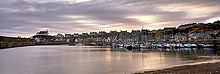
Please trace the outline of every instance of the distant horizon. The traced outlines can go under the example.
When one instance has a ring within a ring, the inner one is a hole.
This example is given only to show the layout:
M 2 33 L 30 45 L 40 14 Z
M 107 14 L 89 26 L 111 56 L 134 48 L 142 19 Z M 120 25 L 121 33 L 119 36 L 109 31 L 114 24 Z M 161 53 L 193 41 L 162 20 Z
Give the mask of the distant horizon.
M 220 20 L 220 0 L 195 0 L 191 1 L 187 0 L 165 0 L 161 1 L 153 0 L 103 0 L 104 1 L 96 0 L 46 0 L 48 1 L 42 0 L 0 0 L 0 32 L 1 36 L 11 36 L 15 37 L 18 36 L 25 37 L 29 37 L 35 34 L 39 31 L 44 30 L 49 30 L 51 35 L 59 33 L 63 34 L 66 33 L 75 33 L 90 32 L 94 31 L 96 32 L 101 31 L 105 31 L 107 32 L 111 30 L 128 30 L 128 31 L 141 29 L 143 27 L 149 30 L 154 30 L 161 29 L 165 27 L 177 27 L 180 25 L 194 22 L 199 23 L 203 22 L 204 23 L 214 22 L 215 21 Z

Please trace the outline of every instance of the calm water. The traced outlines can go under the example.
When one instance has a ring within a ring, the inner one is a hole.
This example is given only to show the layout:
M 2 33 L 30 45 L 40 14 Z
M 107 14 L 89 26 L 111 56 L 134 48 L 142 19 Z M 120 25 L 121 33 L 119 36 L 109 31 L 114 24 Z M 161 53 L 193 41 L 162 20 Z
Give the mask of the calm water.
M 121 74 L 139 72 L 145 70 L 151 70 L 164 68 L 173 66 L 178 65 L 201 61 L 210 60 L 214 58 L 208 58 L 205 56 L 213 56 L 213 50 L 207 49 L 186 49 L 172 50 L 168 50 L 160 49 L 156 50 L 134 51 L 128 51 L 124 49 L 116 49 L 106 48 L 94 46 L 73 46 L 59 45 L 54 46 L 36 46 L 22 47 L 5 49 L 0 51 L 0 74 Z

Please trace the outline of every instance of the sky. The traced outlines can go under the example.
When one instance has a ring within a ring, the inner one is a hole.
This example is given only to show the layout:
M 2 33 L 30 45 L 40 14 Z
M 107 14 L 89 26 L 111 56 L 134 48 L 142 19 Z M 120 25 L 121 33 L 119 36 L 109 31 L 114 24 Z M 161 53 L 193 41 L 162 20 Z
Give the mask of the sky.
M 29 37 L 35 35 L 39 31 L 45 30 L 49 30 L 49 34 L 54 35 L 58 33 L 63 33 L 61 34 L 70 33 L 78 33 L 96 31 L 96 32 L 100 31 L 104 31 L 108 32 L 111 30 L 115 30 L 119 31 L 122 30 L 126 30 L 131 31 L 132 29 L 136 30 L 137 29 L 143 29 L 141 28 L 152 30 L 157 29 L 161 29 L 165 27 L 176 27 L 182 24 L 190 23 L 195 22 L 205 22 L 203 23 L 213 22 L 220 19 L 220 0 L 0 0 L 0 36 L 20 36 Z

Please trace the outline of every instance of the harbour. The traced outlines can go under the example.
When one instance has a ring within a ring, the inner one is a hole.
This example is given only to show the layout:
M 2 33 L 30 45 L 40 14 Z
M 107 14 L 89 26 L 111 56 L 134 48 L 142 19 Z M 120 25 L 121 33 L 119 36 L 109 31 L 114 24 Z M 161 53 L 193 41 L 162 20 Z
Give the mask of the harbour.
M 0 63 L 1 67 L 0 68 L 0 73 L 5 74 L 22 74 L 26 73 L 31 74 L 60 74 L 60 73 L 71 74 L 73 73 L 76 74 L 80 73 L 85 74 L 91 73 L 92 74 L 129 74 L 146 71 L 162 69 L 180 65 L 193 63 L 219 59 L 218 54 L 212 50 L 206 49 L 174 49 L 176 50 L 168 49 L 148 49 L 134 50 L 130 51 L 126 49 L 116 48 L 112 48 L 100 46 L 80 46 L 58 45 L 45 45 L 43 46 L 32 46 L 12 48 L 5 49 L 0 51 L 0 58 L 1 62 Z
M 0 74 L 220 74 L 220 0 L 0 0 Z

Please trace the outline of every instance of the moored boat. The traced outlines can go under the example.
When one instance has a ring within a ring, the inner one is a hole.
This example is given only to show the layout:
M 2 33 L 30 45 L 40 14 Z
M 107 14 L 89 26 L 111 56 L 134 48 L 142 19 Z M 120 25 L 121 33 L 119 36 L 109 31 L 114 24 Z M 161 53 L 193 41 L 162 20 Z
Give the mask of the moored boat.
M 196 48 L 198 46 L 195 44 L 191 44 L 191 48 Z
M 78 44 L 74 44 L 77 46 L 84 46 L 85 44 L 80 43 Z
M 199 48 L 203 48 L 204 46 L 204 44 L 198 44 L 197 47 Z
M 165 48 L 171 48 L 171 45 L 169 44 L 164 44 L 165 46 Z
M 213 48 L 214 46 L 214 44 L 205 44 L 204 47 L 207 48 Z
M 140 48 L 145 49 L 147 48 L 147 45 L 142 44 L 141 46 L 140 44 Z
M 117 47 L 124 47 L 124 44 L 118 44 Z
M 188 44 L 184 44 L 185 49 L 186 48 L 190 48 L 191 46 L 191 44 L 187 43 Z
M 183 48 L 185 46 L 183 44 L 179 43 L 177 43 L 175 47 L 176 48 Z
M 132 50 L 133 48 L 133 46 L 132 45 L 128 45 L 126 48 L 129 50 Z

